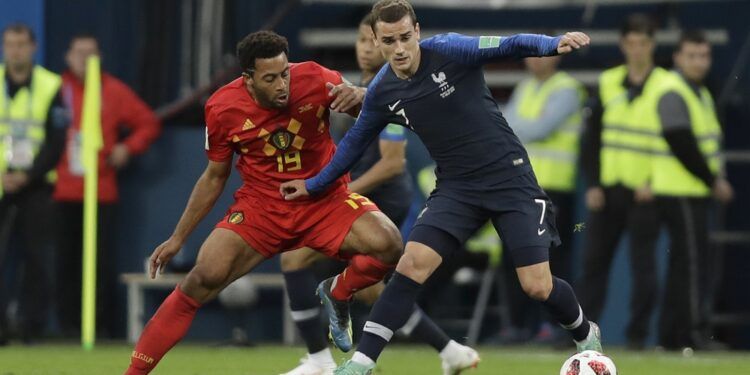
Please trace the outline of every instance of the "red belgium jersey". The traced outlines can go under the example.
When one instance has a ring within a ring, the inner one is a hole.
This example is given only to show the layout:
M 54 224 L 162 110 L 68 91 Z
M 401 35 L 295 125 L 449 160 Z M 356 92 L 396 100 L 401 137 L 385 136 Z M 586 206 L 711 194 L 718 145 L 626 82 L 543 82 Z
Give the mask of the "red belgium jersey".
M 278 187 L 283 182 L 295 179 L 304 179 L 315 176 L 333 157 L 335 146 L 329 131 L 329 107 L 334 98 L 328 96 L 327 81 L 337 85 L 342 82 L 341 73 L 327 69 L 313 62 L 290 63 L 290 90 L 287 108 L 273 109 L 261 107 L 247 90 L 241 77 L 222 87 L 210 97 L 205 107 L 206 123 L 206 153 L 210 160 L 219 162 L 231 160 L 235 152 L 240 156 L 236 166 L 243 180 L 243 185 L 237 193 L 282 200 Z M 346 175 L 339 179 L 330 189 L 337 189 L 345 187 L 350 178 Z

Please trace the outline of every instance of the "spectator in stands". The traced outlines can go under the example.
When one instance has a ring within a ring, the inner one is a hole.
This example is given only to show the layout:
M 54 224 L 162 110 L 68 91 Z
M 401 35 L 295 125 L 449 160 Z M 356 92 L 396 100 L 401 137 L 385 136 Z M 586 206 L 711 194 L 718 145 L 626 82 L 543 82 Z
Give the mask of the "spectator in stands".
M 101 124 L 103 143 L 99 156 L 97 272 L 97 323 L 100 335 L 111 336 L 114 332 L 115 300 L 111 295 L 116 286 L 114 243 L 116 204 L 118 199 L 117 172 L 128 164 L 132 156 L 144 153 L 160 132 L 160 122 L 152 110 L 125 84 L 110 74 L 101 73 Z M 72 125 L 67 132 L 65 152 L 57 168 L 58 178 L 54 193 L 59 209 L 61 233 L 57 257 L 57 309 L 59 323 L 64 336 L 74 336 L 80 329 L 83 203 L 83 167 L 81 157 L 81 117 L 87 59 L 93 55 L 99 55 L 99 46 L 96 38 L 88 34 L 81 34 L 72 38 L 65 58 L 68 69 L 63 75 L 63 98 L 72 118 Z M 125 138 L 119 137 L 123 131 L 130 132 Z
M 557 69 L 561 56 L 539 58 L 525 58 L 525 65 L 531 76 L 517 85 L 503 113 L 509 123 L 526 148 L 539 183 L 555 205 L 557 226 L 563 244 L 550 253 L 550 265 L 554 274 L 565 279 L 571 279 L 571 246 L 574 227 L 574 206 L 580 133 L 582 126 L 582 111 L 586 95 L 584 86 L 568 74 Z M 529 299 L 521 289 L 510 258 L 506 251 L 503 261 L 507 287 L 506 294 L 509 298 L 510 318 L 511 327 L 502 334 L 511 341 L 523 341 L 536 331 L 541 309 Z M 543 324 L 537 339 L 551 339 L 554 324 Z M 564 333 L 565 342 L 569 341 Z
M 675 67 L 670 84 L 658 101 L 658 115 L 664 140 L 659 140 L 652 165 L 651 189 L 656 198 L 657 216 L 660 224 L 666 225 L 670 238 L 669 265 L 659 326 L 659 344 L 665 348 L 702 347 L 706 344 L 710 292 L 709 263 L 708 220 L 711 195 L 721 203 L 727 203 L 733 198 L 733 189 L 723 175 L 720 157 L 722 132 L 711 95 L 703 83 L 711 65 L 711 45 L 702 33 L 695 31 L 683 34 L 673 55 Z M 661 225 L 655 225 L 651 233 L 651 243 L 656 243 Z
M 60 97 L 60 77 L 35 64 L 33 58 L 36 48 L 35 34 L 26 24 L 13 24 L 3 29 L 3 62 L 0 66 L 0 84 L 2 88 L 0 103 L 0 274 L 0 284 L 10 274 L 21 280 L 21 288 L 0 285 L 0 325 L 0 345 L 6 344 L 8 338 L 7 309 L 9 298 L 15 297 L 19 299 L 21 337 L 26 342 L 39 338 L 47 324 L 48 302 L 50 298 L 50 250 L 52 238 L 49 229 L 52 225 L 53 213 L 51 175 L 63 149 L 65 130 L 69 122 Z M 21 250 L 19 267 L 10 268 L 5 260 L 13 259 L 9 250 Z M 14 290 L 18 291 L 16 296 L 7 295 Z
M 630 258 L 633 280 L 630 321 L 625 330 L 629 348 L 640 349 L 644 345 L 657 293 L 656 263 L 651 232 L 656 225 L 654 198 L 648 185 L 652 178 L 653 145 L 660 139 L 658 104 L 662 89 L 672 78 L 669 72 L 653 64 L 655 25 L 646 15 L 635 14 L 627 18 L 620 32 L 620 47 L 626 63 L 604 71 L 599 78 L 598 94 L 592 98 L 592 107 L 583 144 L 581 158 L 587 183 L 586 202 L 589 212 L 585 230 L 586 240 L 583 257 L 583 276 L 579 285 L 582 307 L 591 320 L 598 321 L 604 306 L 611 264 L 619 241 L 626 228 L 630 235 Z

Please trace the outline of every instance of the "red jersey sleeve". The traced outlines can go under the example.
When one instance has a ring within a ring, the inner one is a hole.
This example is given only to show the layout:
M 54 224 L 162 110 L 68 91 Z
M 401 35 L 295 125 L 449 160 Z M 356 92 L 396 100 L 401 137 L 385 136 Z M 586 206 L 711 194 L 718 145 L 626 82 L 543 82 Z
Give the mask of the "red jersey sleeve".
M 205 146 L 206 153 L 209 160 L 217 162 L 221 162 L 230 161 L 233 156 L 233 150 L 229 142 L 226 131 L 220 120 L 220 114 L 216 114 L 212 107 L 206 107 L 206 123 Z
M 322 66 L 315 64 L 317 65 L 321 75 L 322 83 L 324 89 L 327 94 L 329 90 L 326 87 L 327 82 L 336 85 L 342 84 L 343 80 L 341 73 L 337 71 L 328 69 Z M 328 97 L 327 107 L 331 104 L 336 97 Z

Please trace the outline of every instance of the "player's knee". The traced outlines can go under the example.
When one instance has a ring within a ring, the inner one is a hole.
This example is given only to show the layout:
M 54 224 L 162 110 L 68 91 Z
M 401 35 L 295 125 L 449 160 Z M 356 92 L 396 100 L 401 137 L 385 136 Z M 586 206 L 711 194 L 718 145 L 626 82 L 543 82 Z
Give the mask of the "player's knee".
M 401 256 L 403 248 L 403 243 L 400 233 L 396 227 L 389 223 L 380 226 L 372 235 L 369 242 L 370 251 L 368 252 L 370 255 L 387 264 L 396 264 Z
M 196 266 L 188 274 L 185 281 L 187 284 L 209 292 L 213 292 L 218 290 L 228 281 L 229 273 L 217 268 Z
M 397 272 L 419 283 L 424 283 L 429 277 L 433 271 L 433 268 L 413 253 L 406 252 L 400 259 L 397 266 L 396 271 Z
M 552 290 L 552 283 L 540 278 L 528 281 L 522 283 L 522 288 L 527 295 L 531 298 L 538 301 L 546 301 L 548 298 Z

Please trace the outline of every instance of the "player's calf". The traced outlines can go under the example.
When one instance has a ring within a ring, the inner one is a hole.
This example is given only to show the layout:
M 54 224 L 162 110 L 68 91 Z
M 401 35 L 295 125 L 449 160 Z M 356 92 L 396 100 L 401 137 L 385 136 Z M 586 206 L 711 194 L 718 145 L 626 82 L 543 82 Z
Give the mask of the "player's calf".
M 589 340 L 591 325 L 583 313 L 572 287 L 565 281 L 552 275 L 550 271 L 548 261 L 516 268 L 516 270 L 523 290 L 532 298 L 540 302 L 562 327 L 570 332 L 576 342 L 597 341 L 593 338 Z

